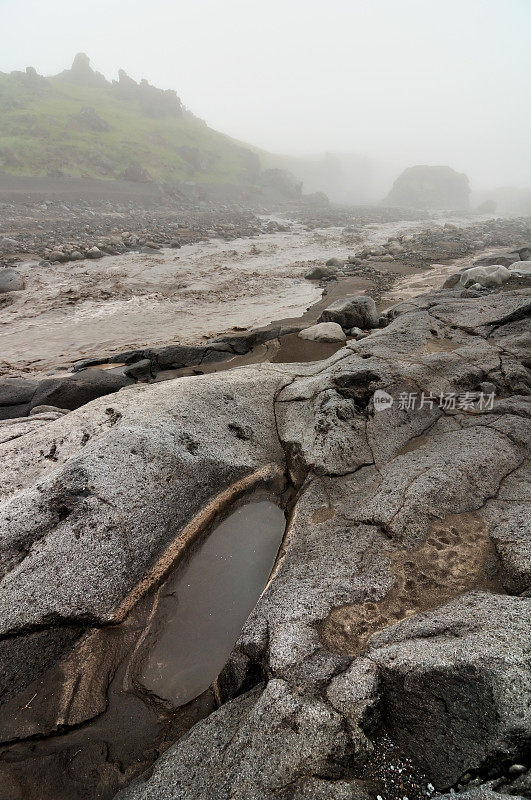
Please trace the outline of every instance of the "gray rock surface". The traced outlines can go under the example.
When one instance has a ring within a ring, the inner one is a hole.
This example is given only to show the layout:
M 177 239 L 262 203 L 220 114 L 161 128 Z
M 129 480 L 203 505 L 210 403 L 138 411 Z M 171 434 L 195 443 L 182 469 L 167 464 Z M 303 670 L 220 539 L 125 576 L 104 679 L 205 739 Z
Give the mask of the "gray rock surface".
M 331 343 L 346 341 L 346 335 L 339 324 L 332 322 L 324 322 L 306 328 L 299 332 L 298 336 L 302 339 L 316 342 Z
M 24 289 L 25 285 L 23 277 L 17 270 L 10 268 L 3 269 L 0 269 L 0 294 L 15 291 L 19 291 Z
M 531 599 L 472 592 L 439 609 L 411 618 L 373 637 L 368 652 L 370 659 L 378 665 L 388 728 L 392 736 L 420 765 L 436 785 L 449 788 L 468 770 L 478 768 L 499 753 L 510 755 L 517 753 L 531 730 Z
M 372 328 L 377 328 L 379 323 L 379 318 L 375 303 L 371 297 L 361 296 L 337 300 L 325 309 L 319 318 L 319 322 L 336 322 L 344 329 L 348 330 L 354 327 L 359 327 L 363 329 Z
M 529 689 L 531 639 L 529 528 L 524 525 L 526 490 L 524 470 L 529 440 L 528 292 L 497 291 L 466 299 L 447 289 L 396 305 L 389 313 L 389 325 L 341 349 L 327 361 L 299 364 L 266 364 L 148 386 L 137 384 L 53 420 L 53 411 L 0 424 L 2 471 L 0 518 L 2 642 L 0 664 L 16 676 L 9 686 L 14 694 L 70 646 L 64 630 L 121 619 L 141 581 L 158 569 L 175 547 L 185 548 L 187 532 L 209 505 L 219 509 L 247 486 L 272 478 L 289 483 L 289 522 L 274 573 L 240 634 L 218 689 L 223 705 L 176 742 L 155 764 L 152 771 L 120 794 L 129 800 L 293 800 L 297 798 L 364 798 L 378 793 L 366 783 L 383 728 L 439 792 L 448 790 L 470 769 L 485 777 L 492 765 L 520 763 L 531 740 Z M 20 405 L 33 403 L 35 386 L 21 388 Z M 393 403 L 377 411 L 374 392 L 385 392 Z M 494 403 L 480 406 L 481 391 L 494 386 Z M 13 401 L 14 384 L 3 384 L 4 400 Z M 35 633 L 47 640 L 41 655 Z

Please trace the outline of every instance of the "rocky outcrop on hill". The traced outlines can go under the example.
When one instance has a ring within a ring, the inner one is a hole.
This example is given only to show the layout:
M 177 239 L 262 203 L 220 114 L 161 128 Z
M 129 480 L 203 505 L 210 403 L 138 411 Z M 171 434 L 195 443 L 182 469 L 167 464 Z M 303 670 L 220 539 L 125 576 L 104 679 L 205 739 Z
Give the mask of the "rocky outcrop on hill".
M 276 566 L 215 687 L 217 708 L 168 749 L 151 770 L 118 795 L 126 800 L 262 800 L 394 798 L 417 800 L 460 786 L 483 798 L 503 791 L 518 795 L 530 748 L 531 540 L 522 519 L 529 426 L 528 321 L 531 299 L 523 287 L 466 297 L 455 287 L 400 303 L 388 312 L 388 325 L 341 349 L 327 361 L 301 364 L 267 364 L 149 386 L 135 385 L 51 421 L 44 412 L 33 423 L 3 423 L 0 527 L 3 577 L 0 583 L 1 657 L 10 697 L 24 713 L 14 719 L 0 764 L 0 776 L 17 786 L 24 759 L 37 759 L 36 751 L 24 751 L 26 731 L 40 729 L 39 748 L 57 730 L 52 757 L 69 766 L 62 781 L 107 798 L 156 759 L 172 740 L 171 734 L 125 760 L 101 742 L 89 752 L 79 733 L 97 714 L 101 734 L 112 671 L 102 671 L 92 637 L 119 630 L 145 591 L 186 547 L 191 533 L 258 483 L 283 476 L 288 525 Z M 43 676 L 70 653 L 91 654 L 97 688 L 86 698 L 83 682 L 63 678 L 51 700 Z M 132 677 L 128 686 L 142 708 L 152 707 Z
M 395 181 L 391 190 L 385 201 L 386 204 L 417 208 L 448 209 L 455 209 L 460 210 L 468 208 L 470 191 L 468 179 L 465 174 L 459 173 L 447 166 L 419 166 L 408 167 Z
M 143 79 L 138 83 L 128 76 L 122 68 L 118 72 L 119 80 L 112 83 L 115 94 L 121 99 L 134 100 L 138 103 L 143 113 L 147 116 L 157 118 L 168 116 L 182 116 L 184 110 L 180 99 L 174 90 L 163 90 L 151 85 L 147 80 Z

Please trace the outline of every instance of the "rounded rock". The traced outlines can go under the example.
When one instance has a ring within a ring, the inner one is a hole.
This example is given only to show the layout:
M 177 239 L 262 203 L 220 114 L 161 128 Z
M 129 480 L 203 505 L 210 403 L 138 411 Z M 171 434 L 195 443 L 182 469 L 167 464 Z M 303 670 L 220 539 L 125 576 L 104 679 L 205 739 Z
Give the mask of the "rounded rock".
M 323 343 L 332 343 L 341 342 L 346 340 L 346 335 L 339 324 L 332 322 L 325 322 L 314 325 L 299 332 L 298 336 L 302 339 L 312 341 Z
M 19 291 L 25 289 L 25 284 L 23 278 L 17 270 L 10 268 L 3 269 L 0 269 L 0 294 L 15 291 Z

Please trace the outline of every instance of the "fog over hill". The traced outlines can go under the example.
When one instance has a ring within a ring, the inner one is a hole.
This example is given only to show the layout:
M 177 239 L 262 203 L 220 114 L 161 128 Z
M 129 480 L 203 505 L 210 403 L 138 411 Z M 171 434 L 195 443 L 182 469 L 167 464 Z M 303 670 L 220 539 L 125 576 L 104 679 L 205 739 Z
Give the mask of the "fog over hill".
M 42 171 L 42 157 L 50 170 L 115 178 L 137 162 L 156 180 L 190 180 L 201 183 L 249 180 L 259 166 L 290 169 L 304 184 L 304 191 L 325 191 L 332 199 L 344 202 L 381 202 L 402 170 L 415 165 L 446 166 L 469 176 L 473 203 L 495 196 L 500 206 L 524 208 L 529 201 L 531 119 L 526 101 L 530 54 L 526 43 L 530 9 L 527 0 L 514 0 L 507 6 L 494 0 L 448 1 L 443 7 L 418 0 L 361 2 L 296 0 L 288 5 L 272 0 L 265 9 L 257 3 L 230 0 L 222 6 L 212 0 L 176 6 L 162 0 L 153 0 L 148 15 L 140 0 L 130 0 L 125 16 L 120 2 L 49 0 L 45 6 L 32 0 L 4 0 L 0 8 L 0 29 L 4 34 L 0 52 L 1 158 L 8 173 Z M 22 97 L 19 111 L 6 110 L 3 101 L 13 95 L 11 72 L 24 73 L 29 64 L 41 75 L 52 75 L 48 111 L 44 99 Z M 88 53 L 99 75 L 91 86 L 77 87 L 77 96 L 70 90 L 72 74 L 64 68 L 78 51 Z M 164 116 L 147 121 L 146 108 L 156 100 L 168 104 Z M 168 107 L 179 99 L 196 116 L 172 117 Z M 25 126 L 24 154 L 13 145 L 21 123 Z M 90 115 L 93 107 L 105 123 Z

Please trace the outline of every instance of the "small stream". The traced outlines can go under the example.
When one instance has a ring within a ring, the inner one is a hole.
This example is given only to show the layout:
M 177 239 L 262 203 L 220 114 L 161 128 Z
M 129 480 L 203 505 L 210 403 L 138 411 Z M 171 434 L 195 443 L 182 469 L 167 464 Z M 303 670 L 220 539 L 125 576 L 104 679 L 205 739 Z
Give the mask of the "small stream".
M 286 517 L 273 496 L 261 490 L 243 498 L 219 524 L 189 547 L 161 584 L 143 596 L 122 623 L 86 630 L 59 664 L 53 666 L 4 706 L 4 716 L 0 723 L 0 800 L 109 800 L 121 788 L 151 765 L 173 742 L 218 706 L 212 685 L 227 662 L 244 623 L 268 581 L 284 534 Z

